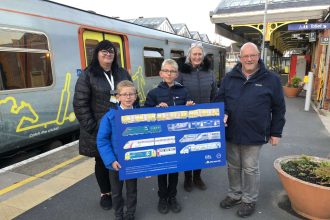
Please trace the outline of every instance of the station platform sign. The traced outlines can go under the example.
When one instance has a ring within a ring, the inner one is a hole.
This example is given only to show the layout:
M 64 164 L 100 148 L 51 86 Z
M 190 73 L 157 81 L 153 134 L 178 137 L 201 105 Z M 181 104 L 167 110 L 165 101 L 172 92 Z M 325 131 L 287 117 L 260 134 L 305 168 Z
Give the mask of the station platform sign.
M 288 30 L 319 30 L 330 29 L 330 23 L 317 23 L 303 24 L 299 23 L 297 24 L 289 24 L 288 26 Z

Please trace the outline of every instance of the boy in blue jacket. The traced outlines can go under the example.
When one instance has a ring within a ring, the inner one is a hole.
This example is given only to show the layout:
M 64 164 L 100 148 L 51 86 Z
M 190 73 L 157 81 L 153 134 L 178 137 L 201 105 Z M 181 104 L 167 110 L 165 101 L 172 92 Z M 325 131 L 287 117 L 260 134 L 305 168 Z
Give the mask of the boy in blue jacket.
M 110 170 L 109 174 L 110 176 L 110 181 L 112 188 L 112 193 L 113 205 L 115 212 L 115 219 L 118 220 L 126 219 L 129 220 L 133 220 L 136 208 L 137 198 L 137 179 L 132 179 L 126 180 L 127 211 L 125 217 L 123 212 L 124 202 L 122 195 L 123 181 L 119 181 L 119 170 L 121 166 L 118 162 L 117 154 L 113 144 L 117 138 L 116 134 L 115 125 L 115 109 L 110 109 L 103 117 L 101 121 L 97 137 L 97 144 L 98 150 L 106 168 Z M 127 80 L 125 80 L 118 83 L 117 88 L 117 93 L 116 97 L 120 104 L 118 110 L 132 109 L 135 101 L 137 97 L 136 90 L 133 83 Z
M 175 60 L 170 59 L 166 59 L 162 64 L 160 72 L 160 76 L 163 80 L 158 86 L 150 91 L 147 96 L 145 104 L 146 107 L 165 107 L 179 105 L 194 105 L 194 103 L 190 98 L 188 92 L 184 86 L 174 80 L 178 77 L 178 65 Z M 172 173 L 168 174 L 158 175 L 158 186 L 159 188 L 158 193 L 159 197 L 158 210 L 160 213 L 164 214 L 168 213 L 169 209 L 176 213 L 181 212 L 181 207 L 176 199 L 178 179 L 178 173 Z

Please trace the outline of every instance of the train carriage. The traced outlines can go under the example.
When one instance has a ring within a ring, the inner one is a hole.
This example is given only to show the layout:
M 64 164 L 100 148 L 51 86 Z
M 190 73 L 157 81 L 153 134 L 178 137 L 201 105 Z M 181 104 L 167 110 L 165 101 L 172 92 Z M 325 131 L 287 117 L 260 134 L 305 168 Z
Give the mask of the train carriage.
M 158 73 L 163 60 L 169 58 L 177 59 L 186 55 L 189 47 L 194 40 L 181 36 L 141 26 L 117 19 L 78 9 L 48 1 L 34 0 L 1 0 L 0 6 L 0 155 L 30 145 L 37 145 L 48 140 L 55 141 L 78 132 L 78 123 L 73 112 L 72 103 L 75 83 L 80 73 L 90 61 L 94 49 L 97 43 L 104 39 L 108 39 L 114 43 L 118 51 L 120 65 L 129 71 L 136 87 L 142 104 L 145 99 L 147 92 L 152 88 L 157 85 L 160 80 Z M 212 67 L 218 79 L 224 74 L 225 58 L 225 48 L 203 42 L 206 54 L 212 61 Z

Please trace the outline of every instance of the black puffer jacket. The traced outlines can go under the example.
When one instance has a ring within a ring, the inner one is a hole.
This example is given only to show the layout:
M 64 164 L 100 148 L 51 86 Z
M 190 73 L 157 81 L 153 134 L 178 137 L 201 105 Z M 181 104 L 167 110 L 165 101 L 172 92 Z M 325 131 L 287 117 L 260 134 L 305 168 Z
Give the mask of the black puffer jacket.
M 184 63 L 185 58 L 181 58 L 178 62 L 179 68 L 180 73 L 177 81 L 183 85 L 187 89 L 192 100 L 197 104 L 204 103 L 208 103 L 212 101 L 215 97 L 217 93 L 217 86 L 215 76 L 213 72 L 209 70 L 210 66 L 209 61 L 205 57 L 202 63 L 198 68 L 193 68 L 191 64 Z
M 111 108 L 115 108 L 117 106 L 110 102 L 110 92 L 111 88 L 104 74 L 101 70 L 93 72 L 90 72 L 88 68 L 81 74 L 76 83 L 74 97 L 73 102 L 73 106 L 75 114 L 80 124 L 79 153 L 83 155 L 92 157 L 99 156 L 96 145 L 96 137 L 100 121 L 104 114 Z M 118 70 L 113 75 L 115 83 L 115 87 L 120 81 L 124 80 L 128 80 L 132 81 L 131 77 L 126 70 L 122 68 L 118 68 Z

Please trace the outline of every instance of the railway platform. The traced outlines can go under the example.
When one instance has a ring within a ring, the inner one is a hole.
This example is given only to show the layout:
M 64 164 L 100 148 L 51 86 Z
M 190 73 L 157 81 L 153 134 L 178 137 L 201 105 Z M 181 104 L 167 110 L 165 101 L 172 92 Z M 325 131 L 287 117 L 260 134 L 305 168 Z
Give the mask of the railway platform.
M 93 173 L 94 167 L 94 159 L 79 156 L 77 142 L 73 142 L 51 152 L 33 159 L 0 170 L 0 220 L 15 219 L 23 220 L 28 219 L 57 219 L 113 219 L 113 210 L 105 211 L 99 205 L 99 190 Z M 324 157 L 330 157 L 330 124 L 329 117 L 320 116 L 317 112 L 312 109 L 308 112 L 304 111 L 304 101 L 302 97 L 286 99 L 287 109 L 286 117 L 287 121 L 283 134 L 283 138 L 278 146 L 265 145 L 262 149 L 260 157 L 261 179 L 260 195 L 258 200 L 256 213 L 248 219 L 265 220 L 263 219 L 276 220 L 280 219 L 287 220 L 304 219 L 292 211 L 288 198 L 273 167 L 273 161 L 280 156 L 296 154 L 303 154 Z M 226 210 L 219 208 L 219 201 L 225 197 L 228 183 L 226 173 L 226 166 L 203 170 L 202 175 L 208 187 L 206 191 L 201 191 L 195 188 L 192 192 L 188 193 L 183 190 L 183 176 L 180 172 L 177 198 L 183 209 L 179 214 L 170 213 L 163 215 L 158 213 L 157 208 L 158 199 L 157 192 L 157 177 L 138 179 L 138 201 L 136 219 L 148 220 L 177 219 L 191 220 L 240 219 L 236 214 L 237 207 Z

